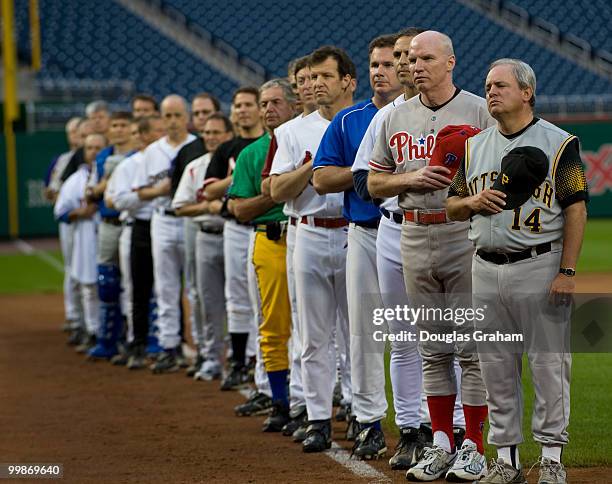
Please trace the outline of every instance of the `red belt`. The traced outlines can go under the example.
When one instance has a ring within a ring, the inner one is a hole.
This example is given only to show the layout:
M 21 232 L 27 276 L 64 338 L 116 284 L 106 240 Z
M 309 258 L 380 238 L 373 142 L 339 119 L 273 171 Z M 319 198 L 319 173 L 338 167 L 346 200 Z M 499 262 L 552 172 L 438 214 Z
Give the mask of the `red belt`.
M 424 211 L 418 210 L 404 211 L 404 219 L 409 222 L 412 222 L 420 224 L 438 224 L 447 223 L 448 221 L 445 209 L 433 211 Z
M 291 217 L 289 217 L 289 224 L 293 226 L 296 226 L 297 224 L 297 218 Z
M 348 225 L 348 221 L 343 218 L 316 218 L 312 219 L 314 227 L 319 227 L 332 229 L 344 227 Z M 305 216 L 300 219 L 301 223 L 305 224 L 309 224 L 308 217 Z

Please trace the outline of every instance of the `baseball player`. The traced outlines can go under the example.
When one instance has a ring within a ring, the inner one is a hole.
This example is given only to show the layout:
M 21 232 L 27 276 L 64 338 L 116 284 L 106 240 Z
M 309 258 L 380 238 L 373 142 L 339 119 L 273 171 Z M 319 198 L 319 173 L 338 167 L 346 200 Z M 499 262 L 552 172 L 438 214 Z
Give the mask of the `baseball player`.
M 156 339 L 149 347 L 150 319 L 150 309 L 153 292 L 153 263 L 151 243 L 151 220 L 153 209 L 151 201 L 142 201 L 137 193 L 135 185 L 138 172 L 143 161 L 146 148 L 163 137 L 165 132 L 163 122 L 158 114 L 138 119 L 138 130 L 141 149 L 136 153 L 122 162 L 117 168 L 111 179 L 116 179 L 115 191 L 111 196 L 117 208 L 124 207 L 132 212 L 133 221 L 131 233 L 130 248 L 130 272 L 132 276 L 132 311 L 133 337 L 126 366 L 132 370 L 144 368 L 146 355 L 150 353 L 155 353 Z
M 191 116 L 193 127 L 197 134 L 195 139 L 181 148 L 172 162 L 171 175 L 171 196 L 174 197 L 182 175 L 187 164 L 196 158 L 201 156 L 207 152 L 207 148 L 201 135 L 207 118 L 211 114 L 220 109 L 219 101 L 208 93 L 200 93 L 193 97 L 191 108 Z M 189 216 L 184 221 L 185 271 L 185 279 L 190 308 L 190 320 L 193 339 L 199 349 L 204 345 L 204 339 L 201 303 L 198 294 L 196 277 L 195 256 L 196 245 L 195 241 L 198 228 Z M 187 368 L 186 373 L 188 377 L 193 377 L 202 364 L 201 351 L 198 350 L 196 359 L 191 366 Z
M 245 365 L 247 352 L 254 356 L 256 350 L 255 345 L 257 322 L 257 316 L 253 310 L 249 293 L 247 276 L 249 239 L 253 228 L 229 218 L 224 226 L 225 293 L 228 324 L 228 332 L 230 333 L 232 353 L 230 370 L 223 380 L 221 386 L 222 390 L 235 389 L 244 383 L 247 375 L 247 370 Z M 264 132 L 258 106 L 259 92 L 257 88 L 243 87 L 234 92 L 232 104 L 236 118 L 235 128 L 240 134 L 233 139 L 219 146 L 207 169 L 204 184 L 204 196 L 209 201 L 224 199 L 225 193 L 231 182 L 231 174 L 235 166 L 235 161 L 242 150 L 262 136 Z M 229 215 L 225 209 L 225 215 Z
M 577 138 L 544 120 L 534 117 L 536 78 L 531 66 L 517 59 L 499 59 L 489 68 L 485 87 L 489 112 L 498 123 L 467 141 L 464 161 L 451 186 L 447 203 L 449 217 L 454 220 L 470 220 L 470 239 L 476 248 L 472 266 L 474 307 L 487 307 L 487 321 L 502 324 L 502 328 L 519 328 L 526 336 L 526 342 L 516 352 L 496 345 L 493 349 L 483 344 L 478 347 L 483 378 L 486 386 L 490 420 L 489 443 L 497 447 L 498 460 L 492 462 L 489 472 L 479 483 L 527 483 L 521 468 L 517 446 L 523 441 L 521 376 L 522 352 L 527 353 L 536 395 L 532 426 L 534 439 L 543 446 L 538 484 L 565 484 L 566 473 L 561 462 L 562 451 L 568 440 L 571 356 L 564 340 L 569 333 L 569 310 L 564 306 L 575 290 L 574 276 L 584 232 L 588 194 Z M 543 343 L 552 341 L 558 344 L 545 350 Z
M 370 162 L 371 171 L 368 177 L 368 190 L 373 197 L 388 197 L 399 195 L 399 205 L 404 211 L 401 240 L 404 279 L 409 300 L 412 306 L 426 308 L 443 304 L 451 309 L 465 307 L 467 296 L 471 291 L 470 264 L 472 248 L 467 237 L 467 223 L 448 223 L 444 207 L 450 172 L 449 168 L 426 166 L 433 150 L 437 133 L 447 125 L 468 124 L 482 129 L 493 124 L 483 99 L 455 87 L 452 78 L 455 61 L 451 39 L 439 32 L 427 31 L 415 36 L 410 43 L 409 63 L 414 82 L 419 94 L 391 111 L 384 120 Z M 486 472 L 482 434 L 487 412 L 484 387 L 473 342 L 458 342 L 454 345 L 424 339 L 418 343 L 423 361 L 424 389 L 427 395 L 433 434 L 433 446 L 427 449 L 422 459 L 405 474 L 409 480 L 432 481 L 445 474 L 448 479 L 476 480 Z M 453 417 L 457 388 L 453 366 L 456 353 L 462 368 L 461 392 L 466 424 L 466 438 L 459 453 L 454 444 Z M 439 322 L 418 318 L 416 324 L 419 332 L 439 328 Z M 469 331 L 470 325 L 457 326 L 457 331 Z
M 290 410 L 289 414 L 290 420 L 282 430 L 284 436 L 293 436 L 295 441 L 304 441 L 307 423 L 306 403 L 303 390 L 301 360 L 302 347 L 295 288 L 295 282 L 293 264 L 293 257 L 295 242 L 297 212 L 293 210 L 290 203 L 285 203 L 283 213 L 294 223 L 288 223 L 286 231 L 286 255 L 287 279 L 292 320 L 290 346 L 289 398 Z M 262 174 L 262 194 L 271 195 L 270 187 L 271 183 L 270 172 L 279 151 L 279 160 L 289 158 L 292 146 L 289 141 L 291 137 L 290 133 L 300 120 L 317 110 L 312 85 L 309 60 L 306 56 L 295 60 L 293 64 L 296 87 L 302 110 L 301 114 L 275 129 Z
M 319 195 L 312 185 L 312 162 L 324 133 L 333 117 L 341 110 L 351 105 L 356 83 L 355 66 L 343 49 L 326 46 L 318 49 L 310 55 L 311 74 L 318 110 L 300 120 L 293 130 L 294 138 L 290 140 L 292 156 L 284 157 L 278 151 L 272 171 L 271 193 L 275 201 L 291 201 L 291 208 L 298 214 L 294 259 L 294 269 L 299 320 L 302 333 L 302 375 L 309 422 L 306 439 L 302 443 L 304 452 L 319 452 L 331 447 L 331 425 L 332 397 L 335 380 L 335 358 L 330 350 L 333 341 L 334 325 L 329 323 L 339 318 L 338 330 L 344 333 L 344 340 L 348 341 L 348 327 L 346 293 L 346 229 L 348 222 L 342 216 L 342 194 Z
M 313 184 L 318 193 L 331 193 L 344 192 L 343 217 L 349 221 L 346 277 L 349 318 L 352 397 L 352 414 L 362 431 L 356 438 L 352 454 L 361 459 L 377 458 L 387 452 L 381 421 L 385 416 L 387 405 L 384 387 L 384 341 L 377 343 L 372 336 L 375 327 L 371 316 L 374 309 L 382 307 L 376 268 L 376 235 L 381 213 L 372 202 L 365 202 L 356 193 L 350 168 L 364 133 L 376 111 L 397 97 L 401 89 L 393 68 L 393 48 L 396 38 L 395 34 L 375 38 L 369 43 L 370 84 L 374 92 L 373 97 L 341 111 L 333 119 L 322 140 L 313 163 Z
M 169 170 L 171 162 L 181 147 L 195 139 L 187 130 L 188 120 L 188 108 L 185 99 L 174 94 L 166 97 L 161 104 L 161 115 L 167 135 L 146 148 L 136 176 L 135 186 L 138 190 L 139 199 L 147 201 L 151 200 L 154 211 L 151 221 L 151 234 L 155 287 L 158 309 L 159 340 L 164 350 L 151 368 L 154 374 L 177 371 L 180 365 L 181 349 L 181 338 L 180 334 L 181 322 L 180 300 L 181 290 L 181 278 L 184 259 L 183 223 L 171 207 Z
M 140 93 L 135 95 L 132 99 L 131 103 L 132 113 L 133 118 L 138 119 L 148 117 L 159 114 L 159 108 L 157 102 L 154 97 L 148 94 Z
M 98 222 L 97 206 L 93 203 L 87 202 L 85 195 L 86 184 L 90 175 L 91 168 L 96 156 L 106 146 L 106 140 L 101 134 L 89 134 L 85 140 L 84 147 L 84 155 L 85 163 L 62 184 L 54 209 L 54 215 L 56 219 L 73 226 L 71 276 L 79 285 L 80 303 L 82 307 L 85 327 L 80 331 L 81 337 L 80 345 L 77 349 L 81 352 L 87 351 L 95 345 L 95 334 L 98 328 L 99 314 L 99 302 L 97 293 L 96 242 L 96 229 Z
M 230 140 L 233 136 L 232 125 L 222 113 L 214 113 L 209 116 L 202 129 L 203 140 L 210 151 L 189 163 L 185 168 L 171 205 L 179 216 L 189 217 L 198 230 L 195 239 L 194 253 L 195 257 L 194 266 L 198 300 L 202 303 L 199 307 L 202 326 L 198 331 L 198 353 L 196 361 L 197 371 L 192 375 L 196 379 L 209 380 L 218 379 L 221 375 L 221 361 L 225 315 L 223 241 L 223 231 L 224 219 L 218 214 L 221 205 L 220 201 L 207 202 L 203 195 L 204 178 L 212 156 L 220 144 Z M 192 305 L 192 311 L 198 310 Z
M 108 179 L 119 162 L 133 152 L 130 126 L 132 117 L 129 112 L 120 111 L 112 113 L 110 118 L 109 139 L 113 144 L 99 153 L 91 173 L 86 194 L 90 199 L 98 203 L 101 218 L 101 222 L 98 228 L 98 286 L 101 317 L 96 347 L 89 352 L 89 357 L 109 359 L 117 355 L 119 339 L 121 338 L 123 329 L 123 317 L 120 303 L 121 283 L 121 276 L 119 264 L 119 240 L 122 229 L 122 223 L 119 217 L 119 212 L 108 208 L 103 199 Z M 103 112 L 98 110 L 94 116 Z
M 82 316 L 79 303 L 80 296 L 77 292 L 77 283 L 70 277 L 71 271 L 70 264 L 72 256 L 73 225 L 59 221 L 58 226 L 60 245 L 62 252 L 64 268 L 64 278 L 63 285 L 65 320 L 63 330 L 68 331 L 79 328 Z M 78 128 L 82 118 L 74 117 L 67 122 L 65 127 L 68 143 L 70 150 L 61 154 L 53 160 L 49 170 L 45 191 L 45 196 L 50 202 L 55 202 L 62 184 L 61 176 L 67 164 L 74 153 L 82 144 Z
M 255 230 L 252 253 L 252 263 L 255 271 L 258 296 L 261 306 L 261 322 L 259 328 L 259 345 L 272 396 L 272 412 L 263 425 L 263 432 L 280 432 L 289 420 L 289 402 L 287 388 L 287 381 L 289 365 L 288 350 L 291 322 L 291 317 L 286 272 L 286 239 L 285 230 L 287 223 L 282 204 L 276 204 L 269 195 L 261 195 L 261 174 L 267 155 L 273 130 L 293 117 L 295 113 L 295 97 L 289 83 L 283 79 L 273 79 L 260 86 L 260 111 L 267 133 L 240 153 L 233 175 L 233 181 L 228 193 L 230 198 L 229 207 L 239 221 L 253 223 Z

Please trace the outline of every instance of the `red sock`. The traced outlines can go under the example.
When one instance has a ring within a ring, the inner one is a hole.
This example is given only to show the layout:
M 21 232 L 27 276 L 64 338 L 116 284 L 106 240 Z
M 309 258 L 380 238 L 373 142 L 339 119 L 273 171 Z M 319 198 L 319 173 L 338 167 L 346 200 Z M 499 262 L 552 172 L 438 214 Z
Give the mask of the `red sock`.
M 486 405 L 478 406 L 472 406 L 463 404 L 464 413 L 466 424 L 466 430 L 465 439 L 469 439 L 477 445 L 478 452 L 484 456 L 483 432 L 485 420 L 487 419 L 488 409 Z
M 428 396 L 427 399 L 433 434 L 437 431 L 441 431 L 447 434 L 451 447 L 451 451 L 454 451 L 453 421 L 453 417 L 456 395 L 449 395 L 447 396 Z

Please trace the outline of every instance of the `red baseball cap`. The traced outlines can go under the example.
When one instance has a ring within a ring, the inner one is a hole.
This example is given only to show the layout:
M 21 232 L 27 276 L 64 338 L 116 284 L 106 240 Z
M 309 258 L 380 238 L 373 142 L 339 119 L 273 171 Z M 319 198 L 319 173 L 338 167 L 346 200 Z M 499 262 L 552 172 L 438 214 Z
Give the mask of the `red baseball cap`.
M 465 141 L 469 138 L 479 133 L 481 129 L 468 125 L 449 125 L 440 130 L 437 135 L 434 148 L 429 163 L 430 166 L 442 166 L 448 168 L 452 173 L 447 177 L 451 179 L 454 177 L 465 154 Z

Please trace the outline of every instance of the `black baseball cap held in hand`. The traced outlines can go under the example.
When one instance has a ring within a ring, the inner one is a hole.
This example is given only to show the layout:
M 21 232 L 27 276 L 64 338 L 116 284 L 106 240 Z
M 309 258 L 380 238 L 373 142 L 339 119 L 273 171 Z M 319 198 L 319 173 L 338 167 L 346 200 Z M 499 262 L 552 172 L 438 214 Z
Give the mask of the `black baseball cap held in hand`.
M 516 147 L 503 157 L 501 164 L 501 170 L 494 183 L 492 189 L 504 192 L 506 195 L 504 210 L 512 210 L 520 206 L 530 198 L 546 178 L 549 167 L 548 157 L 541 149 L 529 146 Z

